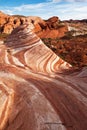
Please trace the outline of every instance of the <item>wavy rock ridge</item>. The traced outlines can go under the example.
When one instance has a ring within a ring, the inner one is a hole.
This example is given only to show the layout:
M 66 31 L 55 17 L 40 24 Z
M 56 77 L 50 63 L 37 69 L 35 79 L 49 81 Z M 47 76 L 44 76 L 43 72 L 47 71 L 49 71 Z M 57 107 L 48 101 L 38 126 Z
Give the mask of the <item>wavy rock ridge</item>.
M 79 72 L 69 73 L 63 73 L 63 70 L 70 69 L 71 65 L 64 61 L 55 54 L 47 47 L 43 43 L 34 33 L 30 30 L 28 25 L 23 25 L 14 30 L 7 40 L 5 44 L 6 45 L 0 44 L 0 56 L 1 54 L 0 61 L 0 130 L 86 130 L 87 128 L 87 87 L 86 89 L 87 83 L 86 79 L 87 77 L 87 69 L 85 68 Z

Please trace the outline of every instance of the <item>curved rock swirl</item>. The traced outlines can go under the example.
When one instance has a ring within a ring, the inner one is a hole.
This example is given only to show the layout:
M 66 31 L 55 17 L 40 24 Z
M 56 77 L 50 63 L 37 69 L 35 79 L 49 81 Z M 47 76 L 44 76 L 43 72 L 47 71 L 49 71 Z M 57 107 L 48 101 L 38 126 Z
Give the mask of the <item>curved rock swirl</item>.
M 14 30 L 5 43 L 5 45 L 0 43 L 0 100 L 0 130 L 87 130 L 87 74 L 87 68 L 84 68 L 83 70 L 75 72 L 63 72 L 63 70 L 70 69 L 71 65 L 64 61 L 55 54 L 47 47 L 43 44 L 41 40 L 30 30 L 28 25 L 23 25 Z

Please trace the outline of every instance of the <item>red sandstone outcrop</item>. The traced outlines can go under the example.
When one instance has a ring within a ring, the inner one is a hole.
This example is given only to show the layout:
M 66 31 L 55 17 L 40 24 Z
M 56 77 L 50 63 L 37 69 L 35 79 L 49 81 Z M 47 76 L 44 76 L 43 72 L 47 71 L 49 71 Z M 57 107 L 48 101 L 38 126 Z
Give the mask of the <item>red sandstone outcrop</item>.
M 6 22 L 9 16 L 0 11 L 0 27 L 2 27 Z M 1 31 L 0 30 L 0 32 L 1 32 Z
M 30 24 L 31 30 L 32 28 L 34 32 L 41 38 L 53 38 L 60 37 L 64 36 L 65 32 L 67 32 L 68 29 L 66 25 L 61 23 L 60 22 L 59 18 L 57 17 L 53 17 L 47 20 L 43 20 L 39 17 L 33 16 L 28 16 L 28 17 L 16 15 L 12 16 L 6 15 L 4 13 L 0 12 L 0 33 L 3 33 L 10 34 L 14 29 L 15 28 L 26 23 Z M 54 36 L 53 34 L 54 32 Z
M 70 71 L 71 65 L 66 62 L 59 57 L 54 53 L 46 46 L 43 43 L 30 29 L 28 25 L 24 25 L 15 29 L 4 44 L 0 44 L 0 130 L 86 130 L 87 128 L 87 72 L 87 68 L 77 71 Z
M 40 30 L 36 30 L 36 29 L 37 25 L 36 25 L 34 30 L 35 30 L 34 32 L 41 38 L 56 38 L 64 36 L 65 34 L 68 30 L 67 26 L 65 26 L 67 25 L 61 22 L 60 21 L 58 17 L 53 17 L 49 19 L 44 21 L 45 22 L 40 22 L 38 23 L 41 29 Z
M 40 30 L 40 28 L 37 28 L 39 27 L 38 23 L 43 23 L 43 21 L 40 17 L 32 16 L 27 17 L 18 15 L 12 15 L 14 16 L 7 15 L 0 11 L 0 33 L 3 33 L 10 34 L 13 30 L 15 28 L 26 23 L 30 24 L 30 25 L 32 29 L 35 28 L 35 25 L 36 27 L 36 30 Z M 37 26 L 36 25 L 37 24 Z
M 55 17 L 50 18 L 47 20 L 47 24 L 50 29 L 55 28 L 53 29 L 57 29 L 58 25 L 60 21 L 59 18 L 54 16 Z

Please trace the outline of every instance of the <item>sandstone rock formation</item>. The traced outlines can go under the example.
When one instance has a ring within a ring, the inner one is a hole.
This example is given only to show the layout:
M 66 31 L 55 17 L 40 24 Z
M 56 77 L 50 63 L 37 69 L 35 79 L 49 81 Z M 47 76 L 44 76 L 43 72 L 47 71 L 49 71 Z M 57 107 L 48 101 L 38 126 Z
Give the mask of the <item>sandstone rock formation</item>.
M 6 22 L 9 16 L 0 11 L 0 32 L 2 32 L 2 27 Z
M 63 22 L 67 24 L 69 33 L 71 33 L 72 36 L 84 35 L 87 34 L 87 19 L 82 19 L 84 20 L 68 20 L 67 22 L 67 20 Z
M 30 28 L 41 38 L 53 38 L 60 37 L 64 36 L 65 32 L 67 32 L 68 29 L 66 25 L 65 24 L 61 24 L 60 21 L 58 17 L 53 17 L 47 20 L 43 20 L 39 17 L 35 16 L 28 16 L 28 17 L 17 15 L 10 16 L 5 14 L 1 12 L 0 13 L 0 33 L 3 33 L 10 34 L 14 29 L 15 28 L 26 23 L 30 24 Z
M 38 32 L 35 28 L 35 33 L 41 38 L 54 38 L 63 37 L 68 30 L 67 26 L 65 25 L 67 24 L 65 24 L 61 22 L 60 22 L 59 18 L 54 16 L 55 17 L 48 18 L 50 19 L 43 21 L 45 22 L 40 22 L 38 23 L 41 28 Z M 35 27 L 36 29 L 37 24 Z
M 24 25 L 15 29 L 4 44 L 0 44 L 0 130 L 86 130 L 87 128 L 87 67 L 79 71 L 70 71 L 71 65 L 64 61 L 43 44 L 43 42 L 30 30 L 28 25 Z
M 32 16 L 27 17 L 18 15 L 12 15 L 14 16 L 7 15 L 0 11 L 0 33 L 3 33 L 10 34 L 13 30 L 15 28 L 26 23 L 30 24 L 31 28 L 33 25 L 33 28 L 31 29 L 33 29 L 35 25 L 39 22 L 42 22 L 43 21 L 40 17 Z

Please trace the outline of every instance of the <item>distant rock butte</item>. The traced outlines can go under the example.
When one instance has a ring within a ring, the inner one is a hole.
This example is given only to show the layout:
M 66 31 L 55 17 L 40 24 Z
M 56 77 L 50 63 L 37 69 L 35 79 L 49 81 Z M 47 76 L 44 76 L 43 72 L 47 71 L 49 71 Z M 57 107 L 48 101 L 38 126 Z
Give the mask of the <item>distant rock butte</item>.
M 39 17 L 33 16 L 24 17 L 26 16 L 14 15 L 12 16 L 4 14 L 5 13 L 0 12 L 0 33 L 3 33 L 10 34 L 14 29 L 15 28 L 26 23 L 30 24 L 30 28 L 33 29 L 33 30 L 39 37 L 44 38 L 42 37 L 47 38 L 51 38 L 49 37 L 54 38 L 64 36 L 65 33 L 68 29 L 66 25 L 67 24 L 60 24 L 60 21 L 58 17 L 55 17 L 55 16 L 47 20 L 43 20 Z M 54 36 L 53 34 L 54 32 Z
M 82 70 L 78 71 L 71 70 L 71 65 L 66 62 L 59 57 L 54 53 L 46 46 L 43 43 L 30 29 L 29 25 L 26 24 L 16 28 L 8 38 L 4 45 L 2 42 L 0 45 L 0 130 L 86 130 L 87 128 L 87 68 L 83 68 Z

